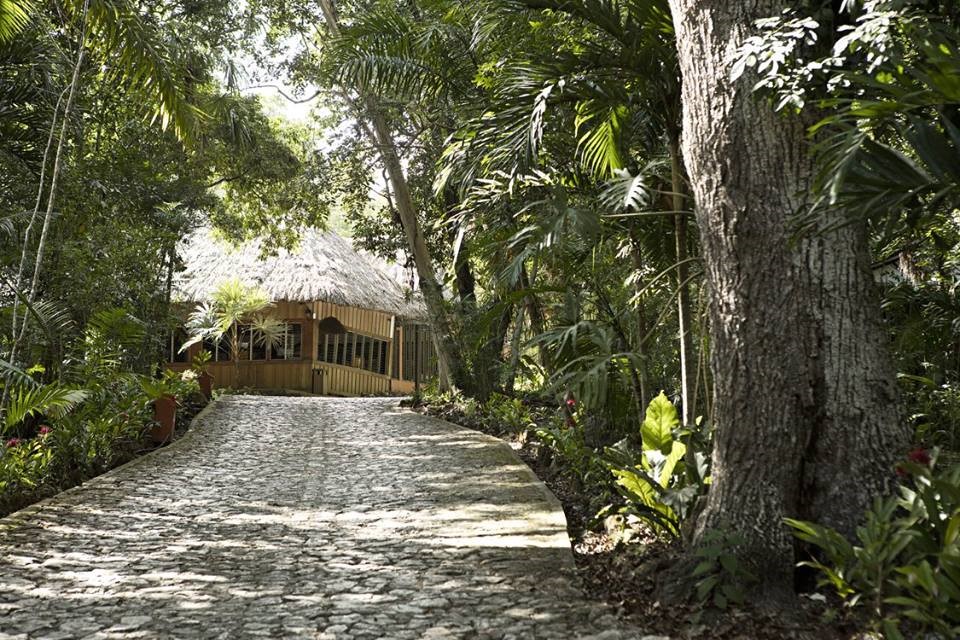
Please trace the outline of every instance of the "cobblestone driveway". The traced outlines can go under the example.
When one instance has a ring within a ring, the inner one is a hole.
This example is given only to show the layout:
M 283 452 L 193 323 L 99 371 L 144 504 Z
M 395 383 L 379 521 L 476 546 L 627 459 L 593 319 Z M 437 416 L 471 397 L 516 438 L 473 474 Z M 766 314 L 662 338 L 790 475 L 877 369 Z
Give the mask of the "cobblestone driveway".
M 394 408 L 393 400 L 228 397 L 206 412 L 184 441 L 65 494 L 0 521 L 0 638 L 539 638 L 543 639 L 639 637 L 618 629 L 616 620 L 596 605 L 584 601 L 575 586 L 563 515 L 555 500 L 505 446 L 481 434 Z

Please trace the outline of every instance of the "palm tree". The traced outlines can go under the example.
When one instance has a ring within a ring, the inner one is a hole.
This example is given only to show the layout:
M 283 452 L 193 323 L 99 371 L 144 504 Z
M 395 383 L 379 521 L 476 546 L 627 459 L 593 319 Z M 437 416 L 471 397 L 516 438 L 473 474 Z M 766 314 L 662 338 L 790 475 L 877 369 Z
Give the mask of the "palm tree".
M 471 390 L 479 383 L 466 369 L 464 350 L 454 334 L 454 327 L 464 327 L 463 311 L 474 308 L 470 303 L 457 310 L 445 304 L 434 261 L 427 249 L 421 221 L 425 204 L 415 202 L 411 181 L 401 165 L 406 159 L 397 140 L 407 147 L 435 145 L 454 130 L 460 108 L 478 95 L 472 81 L 477 69 L 474 48 L 485 36 L 470 30 L 477 25 L 486 3 L 468 9 L 459 4 L 399 6 L 389 2 L 377 2 L 352 16 L 347 26 L 342 25 L 332 0 L 320 1 L 331 39 L 324 41 L 320 65 L 323 77 L 352 108 L 366 135 L 380 155 L 392 190 L 392 200 L 407 239 L 408 252 L 413 257 L 436 337 L 442 378 L 445 369 L 455 386 Z M 467 269 L 466 252 L 455 252 L 454 269 L 461 277 Z M 405 119 L 413 123 L 404 130 Z
M 283 324 L 278 320 L 262 313 L 271 303 L 268 295 L 259 287 L 248 287 L 237 279 L 224 282 L 215 290 L 209 302 L 201 305 L 191 314 L 187 327 L 190 338 L 181 346 L 181 351 L 203 340 L 210 340 L 217 343 L 227 336 L 231 357 L 234 364 L 235 383 L 239 386 L 240 376 L 240 358 L 241 324 L 249 327 L 250 339 L 261 345 L 276 348 L 281 344 L 283 337 Z
M 493 82 L 492 99 L 482 103 L 478 115 L 453 138 L 445 156 L 447 176 L 459 176 L 462 189 L 488 191 L 492 172 L 505 174 L 507 185 L 521 184 L 532 171 L 551 163 L 563 170 L 556 160 L 568 154 L 569 139 L 557 133 L 565 131 L 573 135 L 574 152 L 583 168 L 596 180 L 610 181 L 605 200 L 619 201 L 618 213 L 623 210 L 668 216 L 673 223 L 672 238 L 663 234 L 661 226 L 641 217 L 624 224 L 635 245 L 644 237 L 650 245 L 672 239 L 670 263 L 675 274 L 679 343 L 681 404 L 684 424 L 692 424 L 695 408 L 692 335 L 691 283 L 697 278 L 690 270 L 688 222 L 691 206 L 685 187 L 685 174 L 680 149 L 680 78 L 676 60 L 673 29 L 667 0 L 611 0 L 599 2 L 580 0 L 522 0 L 523 8 L 566 17 L 565 27 L 578 33 L 575 46 L 564 46 L 565 31 L 559 31 L 557 49 L 546 56 L 540 52 L 521 52 L 515 62 L 502 64 L 503 71 Z M 635 254 L 638 265 L 644 261 L 638 246 Z M 636 387 L 644 387 L 642 366 Z M 477 187 L 477 177 L 486 177 L 486 182 Z M 658 247 L 646 255 L 665 253 Z M 639 403 L 645 407 L 644 392 Z

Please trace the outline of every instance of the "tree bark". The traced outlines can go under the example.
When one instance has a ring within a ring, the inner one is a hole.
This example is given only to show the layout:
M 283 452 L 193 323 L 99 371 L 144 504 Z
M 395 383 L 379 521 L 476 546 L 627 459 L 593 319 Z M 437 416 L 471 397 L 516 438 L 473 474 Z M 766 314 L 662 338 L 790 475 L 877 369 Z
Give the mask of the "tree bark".
M 804 258 L 811 269 L 812 284 L 816 293 L 813 313 L 818 328 L 820 408 L 819 420 L 813 426 L 804 460 L 804 483 L 801 516 L 831 526 L 852 539 L 874 497 L 888 492 L 894 465 L 909 444 L 909 428 L 898 412 L 898 394 L 879 306 L 879 297 L 870 268 L 870 255 L 866 225 L 859 223 L 806 240 L 803 246 Z
M 707 530 L 722 529 L 740 535 L 745 542 L 736 552 L 760 579 L 757 596 L 777 600 L 792 592 L 793 541 L 782 521 L 785 516 L 820 519 L 849 533 L 874 495 L 883 491 L 891 472 L 889 464 L 906 437 L 895 416 L 892 376 L 886 359 L 876 300 L 872 293 L 864 230 L 849 228 L 798 241 L 792 235 L 790 217 L 805 206 L 814 166 L 807 147 L 805 118 L 780 116 L 750 92 L 756 78 L 730 79 L 731 62 L 758 19 L 779 14 L 791 4 L 777 0 L 735 3 L 671 0 L 683 81 L 684 125 L 683 152 L 694 193 L 709 294 L 715 427 L 712 484 L 693 537 L 699 543 Z
M 681 420 L 684 427 L 693 425 L 696 409 L 693 405 L 693 393 L 690 386 L 696 382 L 692 372 L 694 357 L 692 346 L 690 286 L 687 240 L 687 230 L 688 224 L 685 211 L 686 205 L 683 193 L 683 170 L 678 138 L 670 138 L 669 149 L 671 161 L 671 182 L 677 268 L 678 293 L 677 298 L 681 390 Z

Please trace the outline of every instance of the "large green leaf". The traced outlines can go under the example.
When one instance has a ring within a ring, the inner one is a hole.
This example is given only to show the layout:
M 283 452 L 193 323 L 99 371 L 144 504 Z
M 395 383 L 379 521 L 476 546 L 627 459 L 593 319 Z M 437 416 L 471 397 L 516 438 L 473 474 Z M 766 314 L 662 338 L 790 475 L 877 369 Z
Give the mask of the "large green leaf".
M 34 4 L 31 0 L 0 0 L 0 43 L 8 42 L 12 40 L 28 25 L 32 17 L 32 13 L 36 8 Z
M 662 391 L 649 403 L 641 429 L 642 442 L 645 450 L 657 450 L 666 455 L 670 455 L 673 450 L 673 429 L 680 425 L 677 410 Z
M 612 472 L 617 479 L 617 483 L 622 489 L 625 495 L 636 505 L 649 510 L 654 517 L 647 520 L 659 525 L 670 533 L 676 535 L 678 519 L 672 508 L 662 501 L 663 488 L 641 468 L 611 468 Z

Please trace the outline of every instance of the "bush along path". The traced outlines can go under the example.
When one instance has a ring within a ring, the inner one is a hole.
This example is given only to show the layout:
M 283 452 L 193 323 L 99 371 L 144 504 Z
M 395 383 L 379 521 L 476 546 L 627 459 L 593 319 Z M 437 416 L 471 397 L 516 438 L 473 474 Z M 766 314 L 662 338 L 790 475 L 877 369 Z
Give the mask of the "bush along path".
M 644 634 L 625 626 L 607 607 L 585 599 L 577 585 L 563 514 L 556 500 L 503 443 L 482 434 L 395 407 L 395 400 L 375 399 L 280 398 L 235 396 L 220 398 L 181 441 L 71 491 L 0 520 L 0 615 L 3 637 L 52 638 L 246 638 L 644 638 Z

